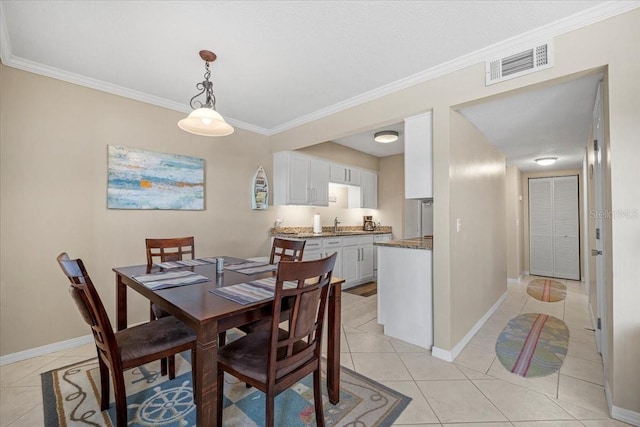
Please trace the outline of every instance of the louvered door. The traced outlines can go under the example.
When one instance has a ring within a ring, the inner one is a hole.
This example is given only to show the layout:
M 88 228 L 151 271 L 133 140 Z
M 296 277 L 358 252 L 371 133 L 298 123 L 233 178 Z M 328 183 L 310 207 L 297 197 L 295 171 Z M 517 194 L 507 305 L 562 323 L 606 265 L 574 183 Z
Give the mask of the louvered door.
M 529 180 L 530 242 L 530 274 L 577 280 L 580 280 L 578 205 L 578 187 L 577 176 L 538 178 Z

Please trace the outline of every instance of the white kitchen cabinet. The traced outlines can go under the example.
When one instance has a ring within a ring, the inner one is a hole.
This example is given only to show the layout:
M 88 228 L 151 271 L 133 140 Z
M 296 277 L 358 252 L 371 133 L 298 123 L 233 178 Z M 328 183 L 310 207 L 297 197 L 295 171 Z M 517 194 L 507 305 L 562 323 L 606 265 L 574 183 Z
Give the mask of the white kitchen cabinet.
M 317 238 L 313 239 L 306 239 L 305 247 L 303 253 L 302 261 L 317 260 L 323 258 L 322 239 Z
M 343 238 L 343 247 L 342 251 L 343 259 L 342 269 L 345 282 L 344 287 L 347 288 L 353 285 L 366 282 L 373 279 L 373 271 L 374 267 L 373 254 L 373 236 L 369 235 L 370 236 L 346 237 Z
M 364 170 L 360 170 L 360 187 L 352 186 L 348 186 L 348 208 L 364 208 L 377 209 L 377 173 Z
M 293 152 L 284 152 L 274 153 L 274 205 L 301 205 L 328 206 L 328 187 L 330 171 L 330 166 L 328 162 Z
M 384 242 L 392 240 L 392 234 L 390 233 L 388 234 L 384 234 L 376 235 L 374 236 L 373 257 L 374 279 L 377 278 L 378 262 L 378 248 L 375 244 L 375 243 L 380 242 Z
M 432 113 L 428 112 L 423 114 L 405 119 L 404 127 L 405 191 L 405 198 L 410 199 L 421 199 L 433 197 L 433 179 L 432 150 Z
M 333 276 L 342 278 L 342 237 L 329 237 L 322 239 L 322 247 L 323 257 L 327 257 L 333 254 L 333 253 L 337 253 L 337 256 L 333 272 Z
M 361 170 L 338 164 L 333 164 L 332 162 L 330 172 L 330 182 L 335 183 L 342 184 L 359 186 L 361 181 Z
M 362 170 L 361 173 L 361 207 L 364 208 L 377 209 L 377 174 L 372 172 Z

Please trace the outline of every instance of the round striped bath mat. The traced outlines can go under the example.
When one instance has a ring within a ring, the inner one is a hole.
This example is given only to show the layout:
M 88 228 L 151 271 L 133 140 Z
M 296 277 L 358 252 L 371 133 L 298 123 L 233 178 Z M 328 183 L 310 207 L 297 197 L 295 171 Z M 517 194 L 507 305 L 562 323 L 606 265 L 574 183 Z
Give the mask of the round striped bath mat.
M 512 373 L 525 377 L 538 377 L 552 374 L 560 369 L 567 353 L 569 338 L 569 329 L 563 321 L 550 315 L 535 313 L 527 313 L 511 319 L 499 336 L 496 345 L 496 355 L 504 367 Z
M 554 302 L 564 300 L 566 296 L 566 286 L 558 281 L 549 279 L 534 279 L 527 285 L 527 293 L 534 298 L 546 302 Z

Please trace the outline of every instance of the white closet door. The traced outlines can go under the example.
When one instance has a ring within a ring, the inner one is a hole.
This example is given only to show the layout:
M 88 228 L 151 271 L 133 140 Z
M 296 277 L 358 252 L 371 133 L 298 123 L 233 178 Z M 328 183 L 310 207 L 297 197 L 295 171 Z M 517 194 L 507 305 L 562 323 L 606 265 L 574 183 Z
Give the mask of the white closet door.
M 580 276 L 579 267 L 579 234 L 578 211 L 578 187 L 577 176 L 529 179 L 530 249 L 530 274 L 537 275 L 579 280 Z
M 554 178 L 553 187 L 553 201 L 554 207 L 553 212 L 554 216 L 553 220 L 554 228 L 554 277 L 576 280 L 580 279 L 579 266 L 579 246 L 578 183 L 577 176 L 569 176 L 567 177 L 558 177 Z
M 554 272 L 553 241 L 553 208 L 552 185 L 552 178 L 540 178 L 536 179 L 529 179 L 529 207 L 530 229 L 530 274 L 534 275 L 553 276 Z

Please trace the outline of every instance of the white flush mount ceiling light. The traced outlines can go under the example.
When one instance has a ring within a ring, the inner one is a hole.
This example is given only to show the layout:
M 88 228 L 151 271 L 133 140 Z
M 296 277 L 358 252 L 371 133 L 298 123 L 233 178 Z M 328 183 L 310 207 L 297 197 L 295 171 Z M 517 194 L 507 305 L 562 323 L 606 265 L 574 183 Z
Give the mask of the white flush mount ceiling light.
M 382 131 L 375 133 L 374 137 L 374 141 L 378 142 L 379 143 L 390 143 L 394 142 L 398 140 L 398 132 L 389 130 L 385 130 L 387 131 Z
M 196 84 L 196 88 L 201 91 L 190 99 L 190 105 L 194 110 L 185 118 L 178 122 L 179 128 L 183 130 L 197 135 L 217 137 L 230 135 L 234 132 L 234 128 L 226 122 L 222 116 L 215 110 L 216 100 L 213 90 L 213 85 L 210 79 L 209 63 L 215 61 L 217 57 L 215 53 L 207 50 L 201 50 L 199 53 L 201 58 L 205 61 L 205 68 L 204 81 Z M 205 103 L 195 99 L 205 93 Z
M 539 158 L 535 159 L 535 162 L 542 166 L 545 166 L 550 165 L 556 162 L 557 158 L 558 157 L 542 157 L 544 158 Z

